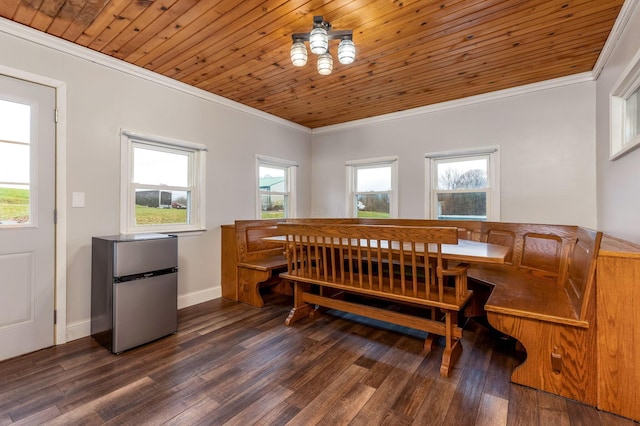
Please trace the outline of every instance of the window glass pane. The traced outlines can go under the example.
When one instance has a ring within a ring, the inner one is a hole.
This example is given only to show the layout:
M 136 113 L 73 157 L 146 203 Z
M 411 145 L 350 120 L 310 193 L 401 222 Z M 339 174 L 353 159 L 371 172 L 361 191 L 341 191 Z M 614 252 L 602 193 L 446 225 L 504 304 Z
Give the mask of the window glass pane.
M 487 188 L 487 159 L 475 159 L 448 161 L 441 161 L 437 163 L 437 189 L 444 190 L 466 189 Z
M 14 224 L 19 223 L 21 224 L 30 222 L 30 192 L 29 185 L 8 185 L 0 183 L 0 224 Z
M 286 216 L 287 204 L 288 200 L 286 195 L 278 194 L 280 195 L 272 194 L 261 194 L 261 219 L 280 218 L 285 218 Z
M 0 142 L 0 182 L 5 183 L 13 183 L 28 184 L 30 181 L 30 147 L 29 145 Z
M 259 190 L 269 192 L 287 192 L 286 171 L 284 168 L 278 168 L 266 166 L 259 166 Z
M 639 128 L 640 118 L 640 89 L 625 101 L 625 134 L 624 143 L 627 143 L 631 141 L 640 134 Z
M 390 218 L 390 194 L 357 194 L 356 197 L 357 217 Z
M 458 219 L 487 220 L 487 212 L 486 208 L 487 194 L 484 192 L 473 192 L 469 193 L 437 193 L 437 218 L 454 220 Z
M 3 100 L 0 100 L 0 140 L 26 143 L 30 143 L 30 107 L 31 106 Z
M 189 167 L 190 153 L 167 152 L 151 148 L 146 148 L 139 146 L 134 146 L 133 150 L 134 164 L 134 172 L 133 181 L 136 183 L 142 183 L 150 185 L 156 185 L 179 186 L 185 187 L 189 186 Z
M 135 219 L 136 225 L 186 224 L 190 223 L 188 205 L 189 207 L 190 192 L 184 191 L 171 191 L 152 189 L 136 189 L 136 196 Z
M 392 189 L 391 184 L 391 166 L 384 166 L 382 167 L 376 167 L 358 168 L 356 172 L 356 192 L 390 191 Z

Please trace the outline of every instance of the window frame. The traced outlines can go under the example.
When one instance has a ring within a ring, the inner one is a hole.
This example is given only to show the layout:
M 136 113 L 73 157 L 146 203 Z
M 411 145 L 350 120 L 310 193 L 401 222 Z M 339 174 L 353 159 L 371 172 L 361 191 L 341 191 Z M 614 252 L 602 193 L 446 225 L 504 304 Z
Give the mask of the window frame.
M 425 217 L 438 220 L 437 203 L 437 197 L 439 193 L 465 192 L 483 192 L 487 194 L 487 216 L 486 221 L 500 221 L 500 165 L 499 146 L 490 146 L 472 149 L 429 153 L 425 154 L 425 184 L 426 190 L 425 203 Z M 437 188 L 437 170 L 436 163 L 443 161 L 461 161 L 481 157 L 487 157 L 487 189 L 439 190 Z M 463 220 L 474 220 L 472 219 L 460 219 Z
M 262 215 L 262 194 L 275 195 L 282 195 L 286 199 L 284 211 L 285 215 L 283 219 L 296 217 L 297 210 L 296 189 L 296 177 L 298 164 L 293 161 L 261 155 L 256 155 L 256 165 L 255 169 L 256 177 L 256 195 L 255 199 L 256 213 L 256 219 L 263 220 Z M 260 191 L 260 166 L 282 169 L 285 169 L 285 183 L 286 191 L 282 192 L 278 191 Z
M 39 148 L 39 140 L 37 128 L 37 124 L 40 119 L 38 105 L 34 100 L 4 94 L 0 99 L 7 102 L 27 106 L 29 109 L 29 142 L 13 140 L 2 140 L 3 143 L 21 146 L 28 147 L 29 165 L 29 173 L 28 182 L 5 182 L 8 184 L 28 185 L 29 195 L 29 221 L 21 223 L 0 223 L 0 228 L 5 229 L 28 228 L 38 228 L 39 224 L 39 210 L 38 206 L 39 194 L 39 189 L 37 183 L 37 152 Z
M 358 212 L 356 199 L 358 194 L 389 194 L 389 218 L 392 219 L 398 218 L 398 205 L 399 201 L 398 180 L 398 156 L 392 156 L 390 157 L 385 157 L 355 160 L 351 160 L 346 162 L 347 187 L 346 192 L 346 213 L 347 217 L 356 218 Z M 359 169 L 380 167 L 388 165 L 391 169 L 391 189 L 388 191 L 376 191 L 358 192 L 356 187 L 357 181 L 357 172 Z
M 610 97 L 610 160 L 615 160 L 640 146 L 640 119 L 636 116 L 636 121 L 634 124 L 637 130 L 636 136 L 627 141 L 625 135 L 625 129 L 628 125 L 627 120 L 627 100 L 636 92 L 640 98 L 640 48 L 634 56 L 629 65 L 622 74 L 611 90 Z
M 120 230 L 122 234 L 154 233 L 201 233 L 206 231 L 205 219 L 206 215 L 205 194 L 206 145 L 164 137 L 134 132 L 126 130 L 121 130 L 121 181 Z M 133 182 L 134 172 L 133 150 L 135 146 L 143 146 L 148 149 L 153 148 L 160 152 L 186 152 L 190 156 L 189 167 L 189 182 L 187 187 L 158 186 L 157 189 L 174 190 L 183 190 L 187 188 L 191 191 L 191 196 L 187 207 L 190 218 L 189 223 L 183 224 L 178 223 L 158 225 L 136 225 L 135 196 L 135 189 L 140 186 L 147 188 L 154 186 L 146 184 Z

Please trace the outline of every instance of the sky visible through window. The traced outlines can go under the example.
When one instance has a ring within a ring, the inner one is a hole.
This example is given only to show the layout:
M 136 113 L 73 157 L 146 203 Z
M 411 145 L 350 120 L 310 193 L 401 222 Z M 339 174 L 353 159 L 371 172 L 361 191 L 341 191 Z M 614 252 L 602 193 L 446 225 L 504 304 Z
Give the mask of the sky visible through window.
M 391 191 L 391 166 L 384 166 L 382 167 L 375 167 L 357 168 L 357 185 L 356 192 Z
M 189 155 L 170 152 L 159 151 L 155 149 L 146 149 L 139 147 L 134 147 L 134 182 L 151 185 L 187 187 L 189 184 Z
M 31 109 L 29 105 L 17 103 L 4 100 L 0 100 L 0 186 L 12 188 L 21 187 L 29 184 L 30 178 L 29 144 L 30 142 L 30 121 Z

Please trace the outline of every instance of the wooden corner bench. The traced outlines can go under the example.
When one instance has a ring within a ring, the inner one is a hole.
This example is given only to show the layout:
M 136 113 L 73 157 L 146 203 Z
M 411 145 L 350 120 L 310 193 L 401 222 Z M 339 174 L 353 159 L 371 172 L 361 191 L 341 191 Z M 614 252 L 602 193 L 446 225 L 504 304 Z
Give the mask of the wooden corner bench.
M 510 247 L 510 254 L 506 265 L 473 265 L 468 271 L 470 283 L 479 282 L 492 286 L 492 291 L 484 306 L 489 323 L 498 330 L 518 340 L 526 348 L 527 358 L 512 374 L 512 382 L 539 389 L 594 405 L 597 397 L 595 344 L 596 340 L 595 317 L 595 267 L 602 234 L 585 228 L 571 226 L 514 224 L 489 222 L 482 225 L 482 234 L 486 241 Z
M 223 296 L 238 301 L 258 307 L 264 306 L 264 302 L 260 294 L 260 288 L 267 286 L 279 286 L 278 289 L 282 292 L 290 294 L 287 283 L 283 283 L 278 274 L 286 270 L 287 264 L 282 244 L 268 242 L 263 238 L 279 234 L 276 227 L 279 220 L 274 219 L 266 220 L 237 220 L 233 227 L 223 228 L 223 271 L 222 275 L 223 283 Z
M 466 287 L 466 266 L 445 269 L 441 249 L 441 244 L 458 244 L 458 230 L 454 227 L 412 227 L 385 225 L 364 225 L 285 223 L 278 225 L 278 230 L 286 239 L 288 270 L 279 276 L 294 282 L 294 305 L 286 321 L 286 325 L 291 325 L 300 319 L 313 314 L 317 306 L 327 307 L 424 331 L 429 333 L 425 343 L 425 350 L 431 351 L 435 336 L 445 336 L 445 346 L 440 371 L 442 376 L 448 377 L 462 350 L 461 342 L 462 330 L 457 324 L 457 315 L 473 294 Z M 376 307 L 347 299 L 349 294 L 364 296 L 428 308 L 427 317 L 415 316 Z M 444 286 L 444 276 L 454 276 L 454 286 Z

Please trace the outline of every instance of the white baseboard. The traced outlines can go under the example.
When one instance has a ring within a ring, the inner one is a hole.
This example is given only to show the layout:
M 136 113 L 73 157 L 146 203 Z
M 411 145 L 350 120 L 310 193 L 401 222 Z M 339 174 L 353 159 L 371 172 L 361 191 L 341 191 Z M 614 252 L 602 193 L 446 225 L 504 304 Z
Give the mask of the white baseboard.
M 178 296 L 178 309 L 181 309 L 221 297 L 221 286 L 212 288 Z M 66 342 L 89 336 L 91 333 L 91 322 L 89 319 L 67 324 L 66 333 Z
M 212 288 L 178 296 L 178 309 L 180 309 L 191 306 L 221 297 L 221 286 Z
M 89 336 L 91 333 L 91 323 L 90 319 L 76 322 L 67 325 L 66 332 L 66 341 L 69 342 L 81 338 Z

